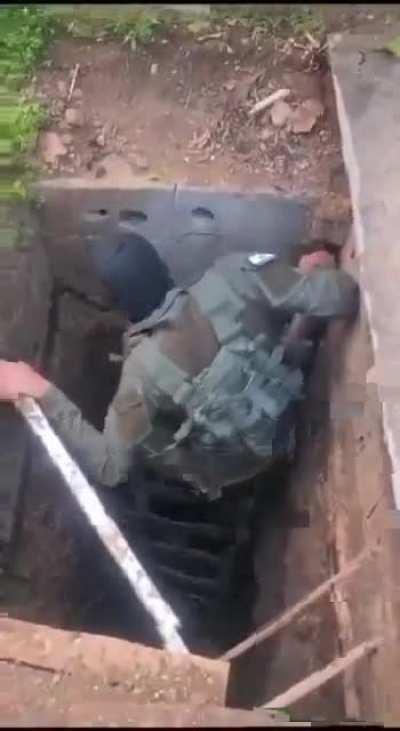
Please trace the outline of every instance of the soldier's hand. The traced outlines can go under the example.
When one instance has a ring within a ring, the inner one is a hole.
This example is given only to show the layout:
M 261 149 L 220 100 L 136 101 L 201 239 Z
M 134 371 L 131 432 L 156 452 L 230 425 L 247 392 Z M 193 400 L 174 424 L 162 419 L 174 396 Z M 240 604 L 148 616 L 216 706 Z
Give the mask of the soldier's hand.
M 0 401 L 9 401 L 13 402 L 17 401 L 19 397 L 25 395 L 38 399 L 42 398 L 50 387 L 50 383 L 27 364 L 21 361 L 17 362 L 12 362 L 4 360 L 0 360 Z
M 323 267 L 324 268 L 335 268 L 336 265 L 334 257 L 325 250 L 321 250 L 308 254 L 304 255 L 300 258 L 299 262 L 298 267 L 302 273 L 306 274 L 317 268 Z

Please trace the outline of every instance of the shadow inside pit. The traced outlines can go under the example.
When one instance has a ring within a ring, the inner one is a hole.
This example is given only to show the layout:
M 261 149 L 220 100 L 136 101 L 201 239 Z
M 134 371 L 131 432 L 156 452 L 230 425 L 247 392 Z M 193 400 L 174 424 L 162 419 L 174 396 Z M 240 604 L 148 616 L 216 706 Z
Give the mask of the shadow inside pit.
M 107 512 L 112 516 L 166 600 L 171 604 L 182 621 L 182 636 L 192 651 L 209 656 L 218 656 L 245 637 L 253 628 L 252 618 L 257 592 L 254 563 L 260 537 L 267 538 L 268 551 L 264 549 L 262 570 L 268 585 L 268 601 L 263 620 L 267 621 L 279 612 L 283 604 L 282 593 L 285 582 L 285 548 L 291 519 L 288 495 L 288 466 L 282 462 L 268 473 L 227 492 L 221 500 L 210 502 L 192 494 L 185 483 L 166 483 L 150 472 L 141 472 L 136 468 L 128 484 L 113 490 L 97 489 Z M 152 621 L 70 495 L 64 498 L 63 521 L 74 542 L 75 564 L 68 598 L 73 607 L 69 628 L 121 637 L 152 646 L 160 646 L 160 639 Z M 108 358 L 110 352 L 119 352 L 120 330 L 91 333 L 76 327 L 72 333 L 59 331 L 51 363 L 52 376 L 92 423 L 100 428 L 119 379 L 119 367 Z M 230 695 L 240 706 L 251 706 L 265 687 L 265 668 L 269 665 L 268 656 L 274 653 L 275 641 L 269 641 L 267 650 L 263 647 L 251 661 L 245 656 L 233 666 Z M 244 679 L 251 664 L 251 682 Z
M 182 621 L 182 635 L 192 651 L 211 656 L 218 655 L 247 633 L 254 596 L 254 583 L 250 526 L 255 494 L 253 482 L 227 494 L 220 500 L 211 503 L 201 496 L 195 496 L 184 482 L 160 480 L 155 474 L 136 465 L 128 483 L 113 490 L 98 488 L 98 494 L 108 513 L 118 525 L 137 556 L 164 597 L 172 606 Z M 155 646 L 160 646 L 160 640 L 152 622 L 96 535 L 70 498 L 64 519 L 74 540 L 76 559 L 71 600 L 75 606 L 75 629 L 117 636 Z M 77 311 L 83 319 L 70 328 L 71 293 L 67 298 L 61 293 L 59 303 L 54 308 L 54 326 L 58 328 L 48 363 L 51 377 L 82 410 L 86 418 L 98 428 L 102 427 L 107 408 L 115 392 L 119 378 L 120 366 L 109 358 L 110 353 L 120 354 L 120 328 L 92 331 L 87 303 L 80 305 Z
M 262 550 L 262 566 L 257 569 L 258 585 L 255 589 L 255 595 L 263 610 L 263 624 L 275 618 L 284 607 L 285 567 L 284 559 L 288 537 L 287 527 L 292 517 L 290 510 L 290 473 L 288 465 L 282 461 L 266 475 L 261 475 L 257 480 L 257 493 L 254 509 L 252 525 L 252 557 L 254 561 L 260 548 L 267 543 L 268 550 Z M 251 708 L 265 702 L 266 673 L 279 643 L 279 637 L 274 637 L 263 643 L 232 662 L 228 691 L 228 704 L 238 707 Z M 249 609 L 249 620 L 253 619 L 254 603 Z M 263 599 L 264 592 L 268 592 L 268 597 Z

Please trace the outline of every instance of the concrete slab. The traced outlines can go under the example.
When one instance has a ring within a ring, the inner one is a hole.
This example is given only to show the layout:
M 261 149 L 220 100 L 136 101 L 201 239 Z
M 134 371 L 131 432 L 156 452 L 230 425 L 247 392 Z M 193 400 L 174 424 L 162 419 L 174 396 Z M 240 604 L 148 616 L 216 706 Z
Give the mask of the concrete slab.
M 41 228 L 45 246 L 56 278 L 64 285 L 83 292 L 93 299 L 102 299 L 98 281 L 91 268 L 82 237 L 81 221 L 84 214 L 96 213 L 101 230 L 110 235 L 110 246 L 115 245 L 117 230 L 134 231 L 147 237 L 157 248 L 169 267 L 176 282 L 184 287 L 194 283 L 213 262 L 217 256 L 233 250 L 258 250 L 290 255 L 294 247 L 308 242 L 311 234 L 315 201 L 302 198 L 291 198 L 266 191 L 248 191 L 219 188 L 193 188 L 170 185 L 157 185 L 141 180 L 123 181 L 117 186 L 83 179 L 71 181 L 61 179 L 50 181 L 44 181 L 37 187 L 42 199 L 41 216 Z
M 383 35 L 360 35 L 336 34 L 329 37 L 329 52 L 335 87 L 344 158 L 349 177 L 353 205 L 355 238 L 360 267 L 360 279 L 370 324 L 375 363 L 369 374 L 368 381 L 377 384 L 383 414 L 385 438 L 392 462 L 392 482 L 395 507 L 400 510 L 400 317 L 399 294 L 400 268 L 400 211 L 399 198 L 400 176 L 399 162 L 400 156 L 400 61 L 381 50 L 387 41 L 400 33 L 400 28 L 393 27 Z

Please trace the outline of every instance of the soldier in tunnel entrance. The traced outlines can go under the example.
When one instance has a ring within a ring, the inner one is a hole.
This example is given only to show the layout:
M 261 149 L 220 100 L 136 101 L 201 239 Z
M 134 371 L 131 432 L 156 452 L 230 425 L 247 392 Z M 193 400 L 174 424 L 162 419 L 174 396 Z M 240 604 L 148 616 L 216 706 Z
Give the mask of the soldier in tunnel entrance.
M 358 288 L 351 276 L 337 268 L 333 257 L 323 249 L 301 257 L 296 267 L 270 253 L 233 254 L 220 257 L 198 282 L 187 289 L 176 287 L 155 248 L 144 238 L 129 232 L 114 246 L 96 236 L 88 236 L 88 247 L 97 271 L 113 298 L 114 305 L 126 314 L 129 324 L 124 335 L 122 370 L 118 389 L 109 407 L 102 433 L 86 421 L 80 411 L 57 387 L 24 362 L 0 361 L 0 401 L 15 401 L 21 394 L 34 397 L 71 453 L 93 483 L 111 487 L 126 483 L 131 470 L 144 463 L 165 478 L 177 478 L 214 500 L 225 487 L 243 482 L 271 466 L 278 459 L 292 456 L 295 445 L 295 403 L 304 396 L 304 373 L 313 345 L 305 336 L 304 323 L 317 325 L 334 318 L 353 318 L 358 308 Z

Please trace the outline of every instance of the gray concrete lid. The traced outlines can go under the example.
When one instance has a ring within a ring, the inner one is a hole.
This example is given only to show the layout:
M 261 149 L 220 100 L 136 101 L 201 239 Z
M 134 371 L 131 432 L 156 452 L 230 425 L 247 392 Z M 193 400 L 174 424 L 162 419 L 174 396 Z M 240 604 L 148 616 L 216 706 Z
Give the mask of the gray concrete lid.
M 368 382 L 377 384 L 382 407 L 384 433 L 392 463 L 392 479 L 395 507 L 400 510 L 400 187 L 400 60 L 379 49 L 400 32 L 400 28 L 393 28 L 381 35 L 363 35 L 335 34 L 329 38 L 329 52 L 335 87 L 344 158 L 350 180 L 354 219 L 354 230 L 360 266 L 360 278 L 364 300 L 370 324 L 375 363 L 369 374 Z

